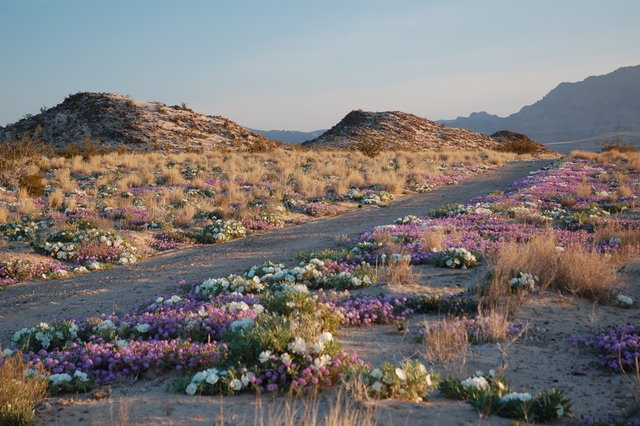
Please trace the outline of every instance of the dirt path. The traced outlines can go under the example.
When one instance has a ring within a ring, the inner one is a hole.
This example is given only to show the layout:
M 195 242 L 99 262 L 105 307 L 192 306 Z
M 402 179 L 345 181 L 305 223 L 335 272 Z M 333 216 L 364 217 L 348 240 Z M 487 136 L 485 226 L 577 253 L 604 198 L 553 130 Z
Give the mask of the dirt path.
M 290 263 L 298 252 L 315 250 L 334 246 L 336 235 L 354 235 L 367 228 L 392 223 L 396 218 L 410 214 L 425 215 L 431 209 L 450 203 L 464 203 L 477 196 L 485 195 L 493 191 L 504 189 L 512 182 L 552 162 L 546 160 L 533 162 L 513 163 L 494 171 L 481 175 L 455 186 L 442 187 L 429 193 L 405 197 L 387 208 L 369 207 L 340 216 L 321 220 L 231 242 L 226 244 L 180 249 L 135 265 L 74 277 L 69 279 L 43 282 L 32 282 L 11 286 L 0 292 L 0 343 L 7 347 L 12 333 L 24 327 L 31 327 L 42 321 L 47 322 L 69 316 L 94 315 L 113 311 L 127 312 L 137 301 L 165 293 L 170 284 L 182 279 L 190 280 L 226 276 L 267 260 Z

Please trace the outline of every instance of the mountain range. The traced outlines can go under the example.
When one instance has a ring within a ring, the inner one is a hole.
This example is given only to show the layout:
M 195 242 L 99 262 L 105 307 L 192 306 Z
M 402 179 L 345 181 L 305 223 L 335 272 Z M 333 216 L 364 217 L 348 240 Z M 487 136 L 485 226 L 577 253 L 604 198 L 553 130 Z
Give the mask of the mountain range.
M 488 135 L 500 130 L 505 129 L 525 134 L 535 140 L 563 153 L 575 148 L 588 149 L 597 148 L 596 143 L 606 139 L 612 139 L 619 136 L 628 142 L 640 142 L 640 65 L 618 69 L 606 75 L 588 77 L 583 81 L 572 83 L 561 83 L 540 100 L 507 117 L 501 117 L 484 112 L 473 113 L 468 117 L 459 117 L 454 120 L 440 120 L 439 123 L 452 127 L 463 128 Z

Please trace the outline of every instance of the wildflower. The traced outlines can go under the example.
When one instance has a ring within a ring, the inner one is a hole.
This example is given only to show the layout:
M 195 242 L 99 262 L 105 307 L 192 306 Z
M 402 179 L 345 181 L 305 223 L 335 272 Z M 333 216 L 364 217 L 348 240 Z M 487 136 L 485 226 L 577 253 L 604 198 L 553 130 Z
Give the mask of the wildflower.
M 217 374 L 213 373 L 206 377 L 206 382 L 210 384 L 214 384 L 219 380 L 219 376 Z
M 398 377 L 400 380 L 405 381 L 407 380 L 407 376 L 405 371 L 399 367 L 395 369 L 395 372 Z
M 301 354 L 305 352 L 306 352 L 306 344 L 304 340 L 300 337 L 296 337 L 294 341 L 288 344 L 288 348 L 294 352 L 294 353 Z
M 149 324 L 139 323 L 141 324 L 138 324 L 133 328 L 137 331 L 141 333 L 145 333 L 149 330 L 150 326 Z
M 383 375 L 382 371 L 379 369 L 377 368 L 371 371 L 371 376 L 375 378 L 381 378 Z
M 628 307 L 632 306 L 633 304 L 634 303 L 632 298 L 621 294 L 619 295 L 618 295 L 617 299 L 623 306 Z
M 480 376 L 476 377 L 472 377 L 465 380 L 461 382 L 461 385 L 468 388 L 473 387 L 477 388 L 478 389 L 483 389 L 488 387 L 489 386 L 487 381 L 484 377 Z
M 270 360 L 272 356 L 272 352 L 268 350 L 267 351 L 263 351 L 259 356 L 259 359 L 260 363 L 264 363 Z
M 237 379 L 234 379 L 230 381 L 229 385 L 230 389 L 235 390 L 233 391 L 238 391 L 242 389 L 242 385 L 243 385 L 241 381 Z
M 523 402 L 529 401 L 532 400 L 532 396 L 528 393 L 520 393 L 514 392 L 504 396 L 501 398 L 501 402 L 508 402 L 514 400 L 519 400 Z
M 381 382 L 377 381 L 370 387 L 376 392 L 380 392 L 381 391 L 383 386 Z
M 197 391 L 198 387 L 197 384 L 192 382 L 186 388 L 185 392 L 190 395 L 194 395 Z

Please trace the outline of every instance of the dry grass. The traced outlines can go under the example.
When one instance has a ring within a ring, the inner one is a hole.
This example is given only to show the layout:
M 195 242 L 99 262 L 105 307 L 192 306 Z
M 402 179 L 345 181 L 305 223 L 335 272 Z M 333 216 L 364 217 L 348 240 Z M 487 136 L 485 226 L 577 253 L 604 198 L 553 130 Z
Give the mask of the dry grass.
M 620 239 L 620 257 L 623 259 L 638 253 L 638 248 L 640 245 L 640 229 L 632 226 L 624 226 L 619 221 L 612 220 L 603 224 L 597 225 L 594 230 L 596 240 L 599 241 L 615 239 Z
M 479 309 L 479 313 L 476 320 L 485 323 L 485 326 L 481 328 L 477 335 L 474 335 L 474 339 L 477 343 L 492 342 L 500 342 L 506 340 L 508 335 L 509 313 L 506 309 L 491 309 L 484 313 L 481 307 Z
M 463 322 L 458 321 L 451 319 L 446 319 L 435 327 L 431 326 L 427 323 L 424 324 L 425 330 L 423 338 L 424 340 L 425 358 L 432 364 L 448 364 L 466 356 L 470 344 L 467 330 Z
M 7 220 L 10 216 L 10 212 L 6 207 L 2 206 L 0 206 L 0 222 L 6 222 Z
M 410 255 L 407 255 L 409 259 L 401 259 L 397 261 L 388 263 L 383 269 L 383 275 L 386 282 L 389 286 L 416 285 L 421 279 L 414 272 L 411 264 Z
M 21 198 L 17 207 L 17 212 L 21 215 L 26 215 L 35 214 L 43 209 L 35 203 L 33 199 L 29 198 Z
M 58 188 L 57 188 L 47 196 L 47 203 L 49 208 L 52 209 L 56 209 L 62 206 L 63 203 L 65 198 L 63 192 Z
M 532 238 L 527 244 L 519 244 L 515 243 L 507 245 L 489 257 L 488 262 L 490 267 L 504 275 L 508 275 L 512 271 L 527 273 L 539 277 L 539 285 L 543 290 L 550 286 L 554 280 L 557 272 L 555 266 L 558 261 L 559 255 L 555 238 L 551 235 Z
M 611 257 L 590 251 L 582 246 L 573 246 L 566 249 L 561 256 L 553 286 L 563 291 L 568 291 L 575 295 L 596 301 L 603 301 L 608 299 L 619 286 L 617 281 L 616 272 Z
M 175 216 L 173 222 L 175 227 L 187 227 L 193 224 L 194 217 L 197 212 L 197 208 L 190 204 L 176 210 L 175 211 Z
M 426 246 L 426 250 L 431 251 L 442 251 L 444 248 L 443 244 L 445 237 L 445 232 L 443 228 L 437 228 L 431 227 L 427 233 L 423 236 L 419 238 L 419 242 L 421 242 Z
M 45 396 L 48 384 L 48 381 L 40 378 L 40 372 L 36 371 L 34 375 L 28 378 L 24 373 L 28 366 L 23 362 L 21 353 L 5 358 L 4 363 L 0 367 L 0 425 L 29 425 L 34 424 L 34 410 L 37 403 Z

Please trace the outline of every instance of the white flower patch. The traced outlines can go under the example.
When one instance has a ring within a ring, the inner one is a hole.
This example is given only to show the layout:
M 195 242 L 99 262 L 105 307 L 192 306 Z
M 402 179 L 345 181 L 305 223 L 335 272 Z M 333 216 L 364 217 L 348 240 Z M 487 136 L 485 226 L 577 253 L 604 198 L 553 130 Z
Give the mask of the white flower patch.
M 461 385 L 465 387 L 469 388 L 473 387 L 479 389 L 483 389 L 488 388 L 489 385 L 486 379 L 482 376 L 475 376 L 462 381 L 461 380 Z
M 633 306 L 634 302 L 632 298 L 621 294 L 617 296 L 617 298 L 618 302 L 624 307 L 629 307 Z
M 501 398 L 501 402 L 505 403 L 508 402 L 515 400 L 520 400 L 518 401 L 526 402 L 532 400 L 532 396 L 528 393 L 520 393 L 514 392 L 504 396 Z

